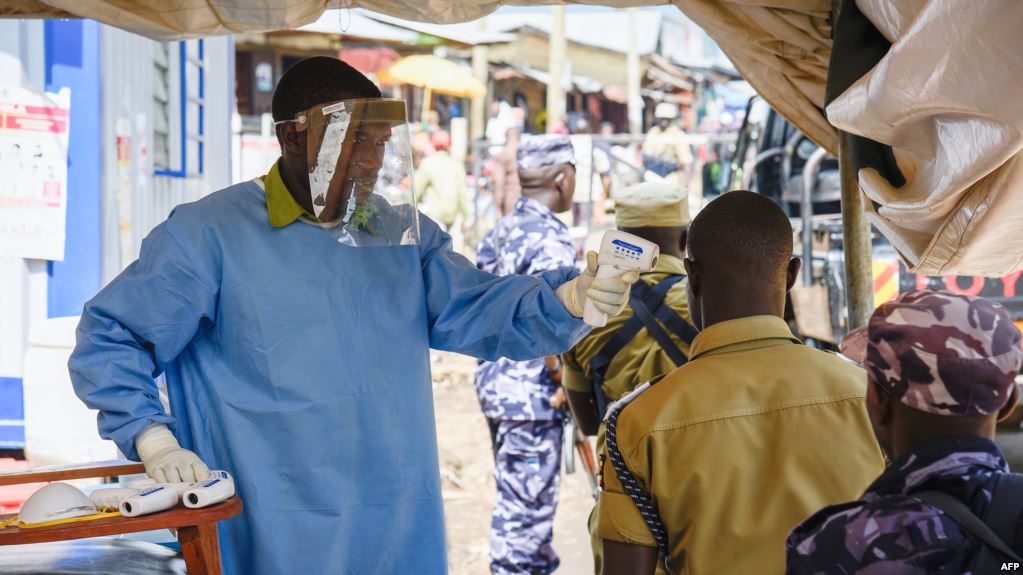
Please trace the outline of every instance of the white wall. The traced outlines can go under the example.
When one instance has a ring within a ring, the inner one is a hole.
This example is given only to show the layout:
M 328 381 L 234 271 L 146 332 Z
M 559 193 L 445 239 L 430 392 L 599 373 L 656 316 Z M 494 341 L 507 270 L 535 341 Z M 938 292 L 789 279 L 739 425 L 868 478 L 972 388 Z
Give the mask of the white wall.
M 0 256 L 0 377 L 20 378 L 22 374 L 22 364 L 30 323 L 47 317 L 47 269 L 45 261 Z M 43 21 L 15 20 L 0 20 L 0 77 L 4 82 L 17 84 L 36 90 L 43 90 L 45 81 Z

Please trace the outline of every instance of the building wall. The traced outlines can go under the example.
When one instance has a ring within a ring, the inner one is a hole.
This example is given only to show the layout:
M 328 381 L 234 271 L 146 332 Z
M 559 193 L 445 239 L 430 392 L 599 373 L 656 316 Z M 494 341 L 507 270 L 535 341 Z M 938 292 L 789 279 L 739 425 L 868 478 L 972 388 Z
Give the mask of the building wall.
M 565 73 L 592 78 L 605 84 L 623 86 L 627 84 L 626 71 L 626 54 L 569 42 L 566 47 L 566 62 L 570 63 Z M 489 58 L 491 62 L 509 62 L 541 70 L 547 71 L 549 66 L 549 42 L 546 35 L 520 32 L 512 42 L 494 45 L 489 48 Z M 644 72 L 648 64 L 643 61 L 640 72 Z
M 153 167 L 154 121 L 157 108 L 155 59 L 160 43 L 88 20 L 46 21 L 0 20 L 0 73 L 3 80 L 37 90 L 57 91 L 70 88 L 71 108 L 65 261 L 49 262 L 0 256 L 0 450 L 19 448 L 23 442 L 21 400 L 23 358 L 31 328 L 48 317 L 80 315 L 83 304 L 137 256 L 142 239 L 179 204 L 231 185 L 230 120 L 234 105 L 234 49 L 231 37 L 203 40 L 202 72 L 194 63 L 188 69 L 188 97 L 181 99 L 179 43 L 166 45 L 170 60 L 167 109 L 171 109 L 169 144 L 171 167 L 158 175 Z M 202 125 L 202 162 L 198 161 L 198 140 L 193 138 L 185 155 L 190 157 L 190 166 L 182 170 L 182 113 L 193 135 Z M 182 106 L 183 100 L 193 101 L 189 110 Z M 194 101 L 203 101 L 201 114 Z
M 17 449 L 24 443 L 21 375 L 24 351 L 30 325 L 47 317 L 47 264 L 43 261 L 0 256 L 0 450 Z M 46 79 L 44 60 L 44 23 L 39 21 L 0 20 L 0 76 L 4 81 L 43 91 Z

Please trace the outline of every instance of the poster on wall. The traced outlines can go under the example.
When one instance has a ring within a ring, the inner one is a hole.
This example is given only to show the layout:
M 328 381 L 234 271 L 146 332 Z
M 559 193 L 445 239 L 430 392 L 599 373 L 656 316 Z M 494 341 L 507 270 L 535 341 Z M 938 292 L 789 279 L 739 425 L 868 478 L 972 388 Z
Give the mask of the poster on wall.
M 17 86 L 0 84 L 0 254 L 30 259 L 63 260 L 64 254 L 67 193 L 68 140 L 70 116 L 69 95 L 66 91 L 61 94 L 62 103 L 58 103 L 53 97 Z

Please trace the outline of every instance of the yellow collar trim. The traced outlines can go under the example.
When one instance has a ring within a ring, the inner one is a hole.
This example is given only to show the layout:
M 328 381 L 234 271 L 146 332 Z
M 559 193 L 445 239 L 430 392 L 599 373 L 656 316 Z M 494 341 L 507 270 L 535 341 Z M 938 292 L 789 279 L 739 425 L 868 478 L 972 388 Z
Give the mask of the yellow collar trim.
M 280 174 L 279 167 L 279 162 L 275 162 L 267 175 L 261 178 L 264 187 L 269 221 L 271 226 L 277 228 L 288 226 L 304 215 L 316 222 L 316 218 L 307 213 L 290 193 Z

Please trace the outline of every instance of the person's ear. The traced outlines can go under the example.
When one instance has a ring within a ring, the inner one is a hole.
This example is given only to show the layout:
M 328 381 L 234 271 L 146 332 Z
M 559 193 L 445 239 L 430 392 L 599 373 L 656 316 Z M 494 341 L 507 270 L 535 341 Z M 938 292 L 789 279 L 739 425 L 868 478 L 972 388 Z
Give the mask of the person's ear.
M 798 280 L 802 262 L 799 257 L 793 257 L 788 264 L 786 274 L 786 292 L 790 291 L 795 285 Z
M 687 257 L 682 260 L 686 271 L 687 279 L 690 289 L 694 295 L 699 295 L 700 281 L 701 281 L 699 268 L 696 262 Z
M 574 166 L 566 164 L 562 168 L 559 189 L 560 194 L 566 203 L 571 202 L 574 194 L 576 179 L 576 174 Z
M 1013 416 L 1015 411 L 1020 407 L 1019 402 L 1019 385 L 1013 384 L 1009 400 L 999 411 L 997 420 L 1001 422 L 1006 420 Z
M 296 129 L 294 123 L 287 122 L 280 125 L 279 130 L 279 138 L 283 153 L 286 155 L 297 155 L 304 154 L 304 135 Z
M 879 388 L 875 382 L 868 380 L 867 404 L 876 425 L 880 427 L 887 427 L 892 421 L 895 408 L 894 403 L 896 400 L 890 395 Z

